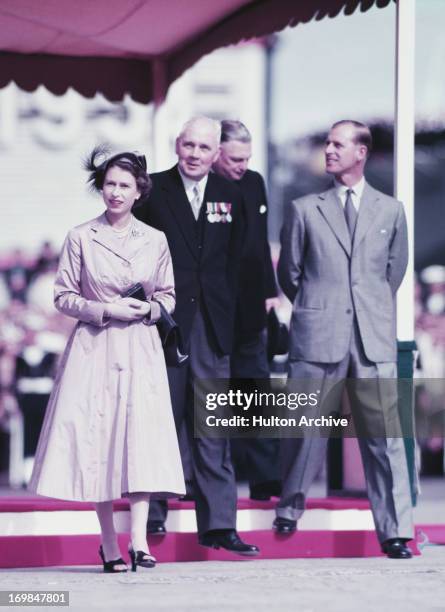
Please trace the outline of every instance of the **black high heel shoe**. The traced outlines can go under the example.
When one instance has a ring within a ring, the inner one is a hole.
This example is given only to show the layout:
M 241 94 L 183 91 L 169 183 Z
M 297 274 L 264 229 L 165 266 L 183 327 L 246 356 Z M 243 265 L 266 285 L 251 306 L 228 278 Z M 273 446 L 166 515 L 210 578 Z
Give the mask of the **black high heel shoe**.
M 106 573 L 123 573 L 127 572 L 127 567 L 125 561 L 121 558 L 115 559 L 117 560 L 106 561 L 104 555 L 102 545 L 101 545 L 98 551 L 103 563 L 103 571 Z M 115 567 L 120 565 L 125 566 L 125 569 L 118 569 Z
M 149 568 L 155 567 L 156 563 L 156 559 L 151 555 L 141 550 L 135 551 L 130 544 L 128 551 L 130 556 L 131 562 L 132 567 L 131 568 L 132 572 L 136 572 L 138 565 L 142 567 Z

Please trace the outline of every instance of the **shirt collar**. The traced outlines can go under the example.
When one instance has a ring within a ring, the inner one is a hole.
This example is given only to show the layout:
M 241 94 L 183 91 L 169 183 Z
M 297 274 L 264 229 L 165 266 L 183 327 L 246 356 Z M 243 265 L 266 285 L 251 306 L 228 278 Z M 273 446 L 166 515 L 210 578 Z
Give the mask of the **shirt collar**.
M 190 200 L 193 196 L 193 188 L 197 185 L 199 189 L 200 197 L 203 198 L 208 178 L 208 174 L 205 175 L 200 181 L 196 181 L 188 177 L 183 174 L 178 165 L 178 170 L 184 186 L 184 188 L 189 199 Z
M 349 187 L 340 183 L 334 179 L 334 184 L 337 196 L 343 201 L 346 197 L 346 192 L 349 188 L 353 191 L 353 195 L 360 201 L 362 197 L 363 192 L 365 185 L 365 179 L 363 175 L 362 178 L 353 186 Z

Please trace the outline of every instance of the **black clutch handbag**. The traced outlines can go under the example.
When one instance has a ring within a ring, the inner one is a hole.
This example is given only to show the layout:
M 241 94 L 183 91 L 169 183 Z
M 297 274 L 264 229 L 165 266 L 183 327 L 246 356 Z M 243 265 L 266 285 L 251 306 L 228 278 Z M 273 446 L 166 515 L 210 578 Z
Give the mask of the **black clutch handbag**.
M 141 301 L 146 301 L 146 295 L 144 290 L 141 284 L 137 283 L 131 287 L 122 294 L 122 297 L 131 297 L 135 299 L 137 299 Z
M 160 302 L 154 300 L 159 305 L 161 314 L 160 318 L 156 323 L 162 344 L 166 363 L 167 366 L 179 366 L 188 360 L 188 355 L 184 351 L 179 327 L 174 319 Z M 131 297 L 142 301 L 146 301 L 146 294 L 141 284 L 137 283 L 125 292 L 121 297 Z
M 165 360 L 167 366 L 174 366 L 178 367 L 186 362 L 189 356 L 184 352 L 182 340 L 179 327 L 177 323 L 160 302 L 156 302 L 160 305 L 161 316 L 156 325 L 160 336 L 164 351 Z

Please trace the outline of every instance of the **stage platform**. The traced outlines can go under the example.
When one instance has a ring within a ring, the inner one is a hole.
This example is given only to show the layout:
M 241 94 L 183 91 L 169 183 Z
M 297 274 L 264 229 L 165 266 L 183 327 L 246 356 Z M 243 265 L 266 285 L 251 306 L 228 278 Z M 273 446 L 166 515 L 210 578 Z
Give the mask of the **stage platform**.
M 381 551 L 375 533 L 369 504 L 366 499 L 332 498 L 308 499 L 307 510 L 299 522 L 297 532 L 287 536 L 277 535 L 271 529 L 274 513 L 275 501 L 262 502 L 240 499 L 238 503 L 237 528 L 243 539 L 260 547 L 260 558 L 272 559 L 381 556 Z M 0 497 L 0 568 L 81 565 L 98 564 L 99 528 L 93 504 L 54 500 L 40 497 Z M 198 544 L 193 502 L 171 501 L 167 525 L 168 535 L 149 538 L 150 549 L 160 562 L 175 562 L 244 559 L 226 551 L 209 549 Z M 115 520 L 122 550 L 127 547 L 129 527 L 129 507 L 126 499 L 115 502 Z M 443 525 L 418 525 L 416 531 L 419 544 L 426 541 L 445 543 L 445 529 Z M 414 552 L 418 553 L 417 545 L 412 541 L 411 546 Z

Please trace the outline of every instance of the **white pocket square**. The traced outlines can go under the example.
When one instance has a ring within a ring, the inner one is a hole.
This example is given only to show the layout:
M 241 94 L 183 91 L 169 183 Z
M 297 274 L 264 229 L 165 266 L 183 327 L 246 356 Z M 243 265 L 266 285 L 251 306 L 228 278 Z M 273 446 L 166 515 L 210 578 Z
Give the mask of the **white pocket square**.
M 387 230 L 385 229 L 381 229 L 380 232 L 382 234 L 386 234 L 387 232 Z

